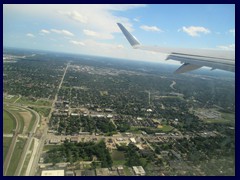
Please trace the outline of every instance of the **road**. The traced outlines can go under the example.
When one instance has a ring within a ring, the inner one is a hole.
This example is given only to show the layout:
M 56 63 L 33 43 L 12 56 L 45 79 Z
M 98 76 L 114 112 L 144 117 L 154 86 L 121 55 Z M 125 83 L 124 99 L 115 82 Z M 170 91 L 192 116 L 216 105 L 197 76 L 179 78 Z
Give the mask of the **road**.
M 38 150 L 35 155 L 34 159 L 32 161 L 32 166 L 28 175 L 31 176 L 35 175 L 37 168 L 38 162 L 40 158 L 41 154 L 42 153 L 45 141 L 47 139 L 48 125 L 44 130 L 43 134 L 42 135 L 42 136 L 39 141 L 38 148 L 37 148 Z M 65 76 L 68 68 L 70 64 L 69 62 L 66 67 L 63 75 L 58 87 L 57 92 L 54 99 L 52 103 L 51 109 L 49 115 L 47 119 L 48 123 L 51 118 L 52 112 L 54 111 L 55 103 L 57 100 L 58 95 L 59 91 L 60 90 Z
M 33 134 L 35 134 L 37 127 L 40 121 L 40 117 L 38 113 L 28 108 L 22 108 L 25 109 L 33 113 L 34 113 L 35 117 L 35 121 L 31 131 L 29 134 L 30 134 L 28 139 L 27 140 L 20 158 L 17 169 L 16 170 L 14 175 L 16 176 L 20 176 L 21 171 L 26 158 L 27 152 L 29 151 L 33 137 Z
M 5 109 L 8 113 L 12 114 L 16 122 L 16 126 L 14 135 L 13 136 L 12 141 L 10 146 L 6 157 L 4 163 L 3 174 L 6 176 L 7 171 L 10 163 L 11 159 L 16 143 L 17 137 L 18 139 L 18 132 L 20 131 L 20 127 L 17 119 L 15 115 L 9 111 Z

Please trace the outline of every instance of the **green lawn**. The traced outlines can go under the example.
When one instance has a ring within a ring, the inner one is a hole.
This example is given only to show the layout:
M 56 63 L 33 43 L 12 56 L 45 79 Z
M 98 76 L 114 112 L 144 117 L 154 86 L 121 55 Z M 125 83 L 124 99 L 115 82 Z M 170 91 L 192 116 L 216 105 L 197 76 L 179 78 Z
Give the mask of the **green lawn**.
M 12 130 L 15 129 L 16 125 L 15 119 L 14 119 L 13 115 L 8 112 L 5 110 L 3 110 L 3 120 L 4 118 L 3 125 L 3 133 L 7 134 L 12 133 Z
M 44 100 L 40 100 L 42 99 L 34 101 L 26 97 L 22 97 L 16 102 L 20 104 L 32 105 L 47 106 L 51 107 L 50 106 L 52 105 L 52 101 Z
M 50 108 L 38 107 L 32 107 L 30 108 L 34 110 L 43 116 L 46 117 L 49 115 L 51 109 Z
M 134 174 L 130 171 L 129 167 L 125 166 L 124 167 L 124 173 L 128 176 L 132 176 Z
M 17 142 L 13 153 L 12 156 L 8 169 L 7 174 L 5 175 L 9 176 L 13 176 L 17 168 L 18 164 L 19 161 L 24 147 L 26 140 L 27 139 L 18 138 L 17 140 L 19 141 Z
M 126 161 L 125 160 L 124 152 L 119 151 L 117 150 L 113 150 L 112 154 L 110 155 L 112 155 L 113 165 L 124 165 Z
M 203 121 L 209 123 L 213 123 L 228 124 L 235 125 L 235 114 L 229 113 L 221 113 L 221 118 L 219 119 L 206 119 Z
M 12 137 L 3 137 L 3 161 L 4 163 L 8 150 L 12 140 Z
M 8 98 L 5 94 L 4 96 L 4 100 L 3 98 L 4 104 L 6 102 L 11 103 L 15 102 L 19 97 L 18 95 L 14 95 L 14 97 Z
M 20 133 L 24 132 L 23 131 L 24 125 L 24 121 L 23 117 L 19 114 L 19 111 L 21 111 L 21 108 L 20 110 L 12 111 L 10 112 L 14 112 L 13 113 L 17 119 L 18 120 L 18 124 L 20 128 L 19 134 Z
M 168 125 L 164 125 L 160 128 L 158 129 L 160 129 L 164 132 L 168 132 L 173 130 L 173 127 Z
M 59 145 L 45 145 L 43 149 L 43 151 L 48 151 L 55 148 L 59 147 Z

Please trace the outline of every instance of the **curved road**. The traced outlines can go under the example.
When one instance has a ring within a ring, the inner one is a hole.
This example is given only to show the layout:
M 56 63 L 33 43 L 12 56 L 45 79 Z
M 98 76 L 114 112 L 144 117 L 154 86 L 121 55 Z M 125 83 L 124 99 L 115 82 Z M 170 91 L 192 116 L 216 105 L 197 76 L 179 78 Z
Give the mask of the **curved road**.
M 40 118 L 39 114 L 35 111 L 31 109 L 27 108 L 22 108 L 25 109 L 31 112 L 35 115 L 35 121 L 33 126 L 32 129 L 29 134 L 29 138 L 27 140 L 20 158 L 17 169 L 16 170 L 14 175 L 17 176 L 19 176 L 21 172 L 22 168 L 26 158 L 27 153 L 30 148 L 31 143 L 33 138 L 33 134 L 36 132 L 37 126 L 40 120 Z
M 26 142 L 22 153 L 20 159 L 18 163 L 18 166 L 14 174 L 16 176 L 20 175 L 22 168 L 26 158 L 27 153 L 30 147 L 32 141 L 33 135 L 36 132 L 37 126 L 38 125 L 40 121 L 40 117 L 38 113 L 35 111 L 26 107 L 22 107 L 15 104 L 12 105 L 18 108 L 27 110 L 31 112 L 35 115 L 35 121 L 33 126 L 32 129 L 29 134 L 30 134 Z M 19 135 L 20 127 L 17 119 L 15 115 L 9 111 L 5 109 L 7 112 L 11 113 L 16 121 L 16 130 L 14 135 L 10 146 L 9 149 L 8 153 L 4 162 L 4 175 L 6 176 L 7 171 L 10 163 L 11 159 L 16 143 L 17 138 Z

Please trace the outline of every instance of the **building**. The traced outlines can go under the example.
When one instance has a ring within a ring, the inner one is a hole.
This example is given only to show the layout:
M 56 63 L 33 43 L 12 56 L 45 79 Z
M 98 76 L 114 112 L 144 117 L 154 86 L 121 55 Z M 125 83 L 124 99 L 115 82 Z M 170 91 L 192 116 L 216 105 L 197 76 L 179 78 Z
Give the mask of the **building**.
M 134 166 L 132 167 L 135 174 L 135 175 L 140 176 L 145 176 L 146 174 L 146 173 L 142 166 Z
M 74 172 L 72 171 L 66 171 L 66 176 L 74 176 Z
M 110 172 L 108 168 L 99 168 L 97 169 L 96 170 L 96 175 L 99 176 L 109 176 Z
M 78 136 L 73 136 L 75 137 L 71 137 L 70 140 L 72 142 L 78 142 Z
M 135 144 L 136 142 L 135 138 L 130 138 L 130 141 Z
M 41 176 L 64 176 L 64 170 L 43 170 L 41 174 Z
M 49 142 L 51 144 L 56 144 L 60 143 L 60 140 L 58 139 L 50 139 Z

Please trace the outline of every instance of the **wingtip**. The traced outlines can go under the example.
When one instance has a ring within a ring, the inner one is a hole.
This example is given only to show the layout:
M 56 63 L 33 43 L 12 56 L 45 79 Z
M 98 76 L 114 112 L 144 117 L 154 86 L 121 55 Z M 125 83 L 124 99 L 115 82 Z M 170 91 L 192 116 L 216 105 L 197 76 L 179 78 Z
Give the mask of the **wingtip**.
M 128 31 L 121 23 L 117 23 L 117 24 L 124 35 L 131 45 L 132 46 L 134 47 L 140 45 L 140 42 L 130 33 Z

